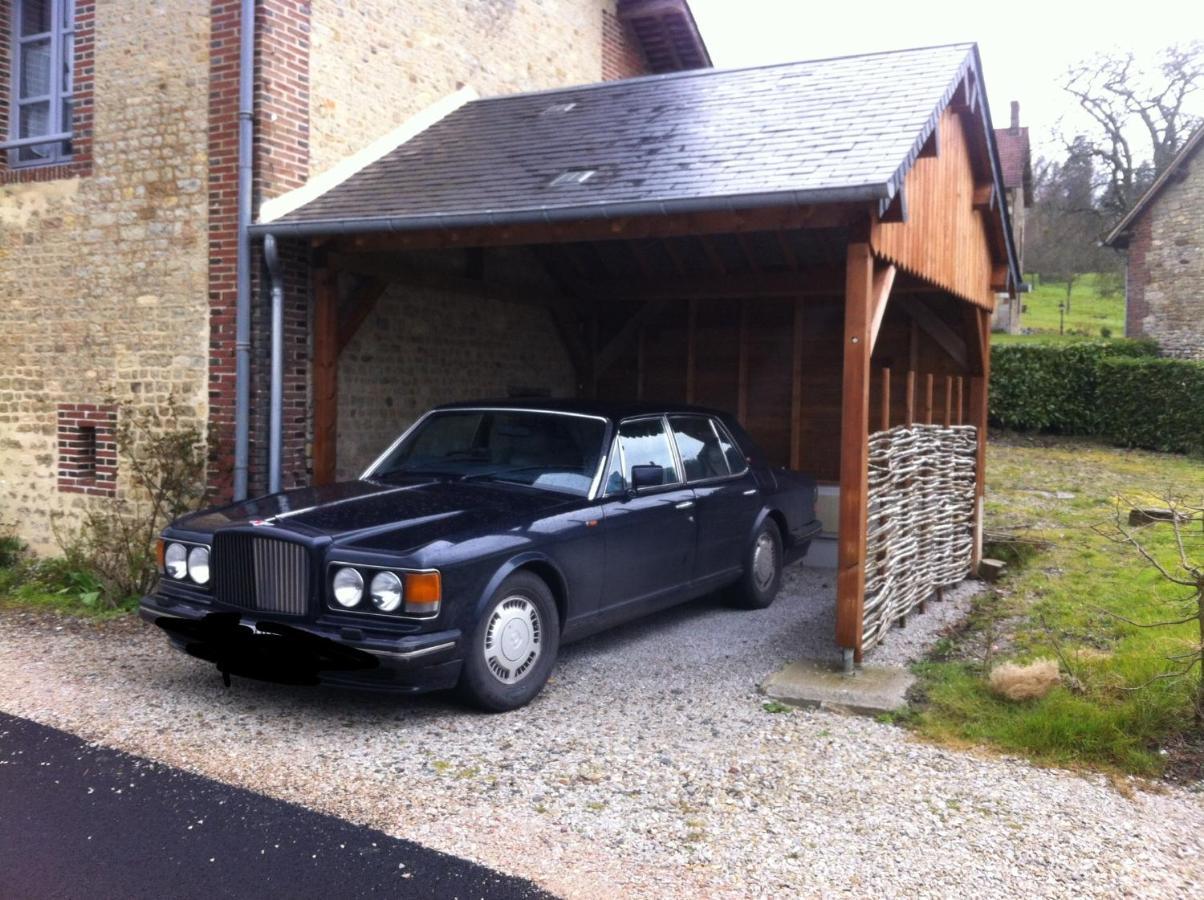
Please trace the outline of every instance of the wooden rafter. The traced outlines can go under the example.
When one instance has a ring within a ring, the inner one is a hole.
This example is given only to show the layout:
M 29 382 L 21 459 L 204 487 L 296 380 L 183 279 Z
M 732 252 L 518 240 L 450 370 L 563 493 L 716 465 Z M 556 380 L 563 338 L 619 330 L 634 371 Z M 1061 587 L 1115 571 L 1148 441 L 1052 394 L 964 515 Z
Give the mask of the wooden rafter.
M 595 379 L 608 370 L 622 355 L 636 338 L 642 328 L 649 324 L 661 313 L 668 303 L 667 298 L 648 302 L 633 314 L 614 337 L 603 347 L 598 350 L 594 357 L 593 375 Z
M 901 306 L 919 328 L 931 338 L 963 369 L 968 365 L 967 343 L 938 315 L 929 308 L 923 301 L 916 297 L 900 298 Z
M 337 353 L 341 355 L 372 311 L 380 297 L 384 294 L 391 284 L 386 278 L 368 277 L 357 284 L 349 293 L 346 299 L 337 304 Z
M 571 291 L 603 302 L 616 300 L 689 299 L 711 299 L 728 300 L 754 296 L 761 299 L 824 295 L 837 297 L 844 290 L 843 272 L 838 268 L 806 269 L 800 272 L 767 272 L 759 274 L 732 274 L 720 276 L 704 274 L 689 274 L 666 278 L 580 281 L 571 283 Z M 895 288 L 898 293 L 914 288 Z M 923 286 L 924 291 L 931 292 L 931 287 Z
M 876 345 L 895 279 L 897 270 L 895 265 L 889 264 L 882 267 L 877 267 L 874 274 L 871 304 L 870 347 L 871 354 Z

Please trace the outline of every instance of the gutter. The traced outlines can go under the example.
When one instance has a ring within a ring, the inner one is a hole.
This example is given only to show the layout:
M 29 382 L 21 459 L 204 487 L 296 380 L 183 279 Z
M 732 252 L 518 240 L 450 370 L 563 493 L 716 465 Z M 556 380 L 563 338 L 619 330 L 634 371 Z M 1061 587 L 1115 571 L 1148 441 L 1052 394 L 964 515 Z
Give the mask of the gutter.
M 251 328 L 251 240 L 249 230 L 252 220 L 253 188 L 253 149 L 255 0 L 241 0 L 240 20 L 238 138 L 236 289 L 236 361 L 235 384 L 233 501 L 244 501 L 248 494 Z
M 252 236 L 274 236 L 278 238 L 395 232 L 405 232 L 555 223 L 586 220 L 603 221 L 624 217 L 716 212 L 736 213 L 747 210 L 771 208 L 796 208 L 813 205 L 878 201 L 893 196 L 889 183 L 810 190 L 793 190 L 710 197 L 618 202 L 599 202 L 574 206 L 532 208 L 513 210 L 483 210 L 460 213 L 330 219 L 298 222 L 278 221 L 254 224 L 248 229 Z

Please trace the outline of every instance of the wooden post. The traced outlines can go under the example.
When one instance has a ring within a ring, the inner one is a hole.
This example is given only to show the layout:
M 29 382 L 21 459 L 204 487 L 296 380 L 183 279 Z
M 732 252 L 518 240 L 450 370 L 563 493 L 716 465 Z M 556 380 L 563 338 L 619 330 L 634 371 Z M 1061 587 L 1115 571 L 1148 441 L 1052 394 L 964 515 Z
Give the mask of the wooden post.
M 339 349 L 338 295 L 337 273 L 328 268 L 316 268 L 312 274 L 314 301 L 314 358 L 312 379 L 313 407 L 313 483 L 318 486 L 335 482 L 337 467 L 337 381 Z
M 925 377 L 924 423 L 928 425 L 932 425 L 934 420 L 934 374 L 928 373 Z
M 949 427 L 952 423 L 952 407 L 953 385 L 953 377 L 950 375 L 945 375 L 945 395 L 943 425 Z
M 904 423 L 910 427 L 915 422 L 915 374 L 914 370 L 909 368 L 907 372 L 906 380 L 905 399 L 905 412 Z
M 749 305 L 747 300 L 741 300 L 740 308 L 737 387 L 738 391 L 737 408 L 737 420 L 742 425 L 746 425 L 748 416 L 749 370 Z
M 881 372 L 882 398 L 881 423 L 881 430 L 886 431 L 890 430 L 891 408 L 891 371 L 889 367 L 884 367 Z
M 803 299 L 795 299 L 793 311 L 793 343 L 791 395 L 790 454 L 790 465 L 792 469 L 798 470 L 802 468 L 802 398 L 803 350 Z
M 696 299 L 690 299 L 688 303 L 687 330 L 687 362 L 686 385 L 686 403 L 691 404 L 695 402 L 696 388 L 696 336 L 698 303 Z
M 980 309 L 978 317 L 978 334 L 973 337 L 983 345 L 983 374 L 971 378 L 970 399 L 970 423 L 977 428 L 977 449 L 975 495 L 974 539 L 972 553 L 972 570 L 976 575 L 982 558 L 984 500 L 985 492 L 987 432 L 988 428 L 988 388 L 990 371 L 989 324 L 989 313 Z M 984 333 L 989 338 L 983 339 Z
M 836 632 L 838 645 L 846 650 L 853 650 L 854 662 L 860 662 L 862 653 L 867 525 L 869 391 L 870 345 L 870 312 L 873 271 L 873 259 L 869 243 L 859 241 L 848 244 L 844 314 L 840 485 Z
M 956 379 L 956 411 L 955 424 L 959 425 L 963 424 L 964 418 L 964 377 L 959 375 Z

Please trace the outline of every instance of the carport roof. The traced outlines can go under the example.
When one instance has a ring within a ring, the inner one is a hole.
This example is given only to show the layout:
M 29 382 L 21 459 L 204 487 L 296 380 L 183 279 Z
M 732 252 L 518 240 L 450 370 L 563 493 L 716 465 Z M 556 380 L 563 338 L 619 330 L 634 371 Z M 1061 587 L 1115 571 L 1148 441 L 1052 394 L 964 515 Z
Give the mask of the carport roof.
M 887 200 L 893 197 L 969 67 L 979 70 L 975 45 L 969 43 L 740 69 L 695 71 L 477 100 L 464 105 L 319 196 L 252 230 L 280 235 L 457 227 L 781 205 Z

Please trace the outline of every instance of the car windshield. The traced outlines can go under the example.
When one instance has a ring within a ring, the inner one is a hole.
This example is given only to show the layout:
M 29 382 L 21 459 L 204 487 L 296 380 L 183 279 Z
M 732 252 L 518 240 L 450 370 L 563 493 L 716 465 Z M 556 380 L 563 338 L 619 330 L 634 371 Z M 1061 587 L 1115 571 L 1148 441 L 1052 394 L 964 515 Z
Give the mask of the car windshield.
M 601 419 L 557 413 L 497 410 L 448 410 L 430 414 L 372 473 L 375 478 L 413 474 L 513 483 L 581 496 L 588 495 L 602 455 L 607 424 Z

